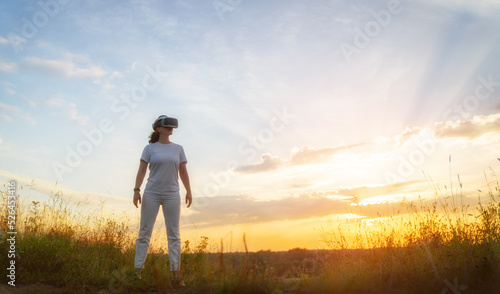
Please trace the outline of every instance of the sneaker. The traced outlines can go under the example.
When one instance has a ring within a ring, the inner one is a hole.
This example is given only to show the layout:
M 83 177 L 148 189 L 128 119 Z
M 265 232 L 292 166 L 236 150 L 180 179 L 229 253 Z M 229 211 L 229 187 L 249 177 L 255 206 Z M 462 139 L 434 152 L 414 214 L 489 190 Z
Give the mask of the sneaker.
M 142 274 L 142 269 L 137 269 L 136 267 L 135 271 L 135 275 L 138 279 L 142 279 L 141 272 Z
M 185 287 L 185 284 L 183 280 L 182 276 L 178 275 L 174 275 L 171 279 L 172 285 L 176 288 L 180 288 Z

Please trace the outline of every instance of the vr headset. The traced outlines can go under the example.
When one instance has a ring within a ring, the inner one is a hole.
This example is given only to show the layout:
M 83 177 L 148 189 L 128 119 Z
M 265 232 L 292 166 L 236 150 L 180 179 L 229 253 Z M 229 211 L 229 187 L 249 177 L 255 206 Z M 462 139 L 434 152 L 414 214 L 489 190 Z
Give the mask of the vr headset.
M 177 128 L 178 126 L 178 121 L 176 118 L 165 116 L 167 115 L 162 115 L 158 117 L 152 125 L 153 129 L 155 129 L 155 126 L 158 121 L 160 121 L 160 126 L 164 127 L 168 127 Z

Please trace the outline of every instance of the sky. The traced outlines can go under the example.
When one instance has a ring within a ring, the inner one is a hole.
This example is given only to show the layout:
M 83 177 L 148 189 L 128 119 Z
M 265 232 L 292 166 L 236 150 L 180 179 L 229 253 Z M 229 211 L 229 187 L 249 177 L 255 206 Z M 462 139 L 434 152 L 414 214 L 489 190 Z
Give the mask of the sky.
M 148 142 L 153 120 L 163 114 L 178 118 L 180 124 L 170 139 L 185 148 L 194 200 L 192 208 L 182 208 L 181 233 L 184 239 L 208 236 L 213 240 L 234 238 L 234 250 L 242 249 L 241 238 L 245 233 L 249 250 L 285 250 L 298 247 L 312 249 L 322 248 L 320 228 L 334 228 L 339 222 L 395 215 L 401 204 L 421 198 L 434 199 L 438 189 L 442 196 L 460 197 L 473 206 L 500 164 L 500 1 L 460 1 L 456 0 L 388 1 L 256 1 L 234 0 L 194 1 L 114 1 L 44 0 L 40 1 L 0 1 L 0 181 L 4 185 L 15 179 L 20 197 L 30 201 L 61 191 L 68 201 L 85 201 L 89 206 L 103 204 L 110 214 L 127 213 L 131 224 L 137 224 L 140 212 L 131 204 L 140 155 Z

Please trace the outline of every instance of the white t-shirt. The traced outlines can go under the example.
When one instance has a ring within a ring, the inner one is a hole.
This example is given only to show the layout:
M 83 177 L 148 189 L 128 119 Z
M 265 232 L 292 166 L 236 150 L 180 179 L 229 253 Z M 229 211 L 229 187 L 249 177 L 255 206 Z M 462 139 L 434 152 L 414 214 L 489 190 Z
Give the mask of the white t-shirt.
M 149 144 L 145 147 L 141 156 L 141 159 L 148 163 L 150 171 L 148 181 L 145 189 L 150 193 L 159 194 L 163 194 L 171 192 L 179 192 L 178 173 L 180 163 L 184 162 L 188 163 L 182 146 L 174 143 L 164 144 L 157 142 Z

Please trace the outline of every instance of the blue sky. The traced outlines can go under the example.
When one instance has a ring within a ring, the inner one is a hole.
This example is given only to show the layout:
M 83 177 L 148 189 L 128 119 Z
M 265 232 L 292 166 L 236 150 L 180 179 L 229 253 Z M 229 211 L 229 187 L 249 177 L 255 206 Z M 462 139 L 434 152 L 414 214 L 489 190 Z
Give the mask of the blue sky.
M 171 139 L 185 147 L 192 183 L 199 205 L 186 213 L 191 222 L 210 228 L 225 223 L 260 223 L 293 220 L 297 214 L 303 220 L 341 213 L 346 198 L 362 187 L 392 186 L 388 178 L 407 184 L 396 197 L 393 192 L 356 195 L 363 198 L 380 196 L 397 199 L 407 191 L 410 199 L 416 181 L 425 182 L 421 170 L 449 183 L 448 160 L 452 154 L 454 172 L 471 181 L 471 192 L 478 184 L 483 171 L 498 164 L 500 96 L 500 38 L 499 3 L 494 1 L 311 1 L 60 1 L 34 1 L 4 1 L 0 4 L 0 175 L 4 181 L 16 179 L 25 186 L 35 179 L 34 189 L 41 195 L 60 188 L 74 198 L 104 199 L 115 209 L 129 209 L 139 157 L 151 130 L 151 123 L 160 114 L 178 117 L 180 126 Z M 296 213 L 300 206 L 312 202 L 306 213 Z M 67 160 L 80 147 L 80 159 Z M 262 213 L 274 205 L 284 208 Z M 410 160 L 410 169 L 405 171 L 405 160 Z M 255 207 L 244 213 L 243 207 Z

